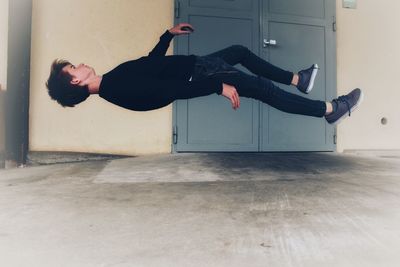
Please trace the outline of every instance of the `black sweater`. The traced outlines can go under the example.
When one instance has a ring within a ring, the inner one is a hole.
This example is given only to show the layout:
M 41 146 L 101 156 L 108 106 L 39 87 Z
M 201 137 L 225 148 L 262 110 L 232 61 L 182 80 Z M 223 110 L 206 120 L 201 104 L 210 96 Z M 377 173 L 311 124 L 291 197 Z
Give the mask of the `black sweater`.
M 185 56 L 181 55 L 169 56 L 164 56 L 174 35 L 166 31 L 160 38 L 159 42 L 147 57 L 142 57 L 136 60 L 128 61 L 121 64 L 107 73 L 103 75 L 99 90 L 99 96 L 112 103 L 131 110 L 142 111 L 157 109 L 165 106 L 177 99 L 187 99 L 195 97 L 204 96 L 214 93 L 222 94 L 222 82 L 211 79 L 206 79 L 199 81 L 189 81 L 193 71 L 196 57 L 193 55 Z

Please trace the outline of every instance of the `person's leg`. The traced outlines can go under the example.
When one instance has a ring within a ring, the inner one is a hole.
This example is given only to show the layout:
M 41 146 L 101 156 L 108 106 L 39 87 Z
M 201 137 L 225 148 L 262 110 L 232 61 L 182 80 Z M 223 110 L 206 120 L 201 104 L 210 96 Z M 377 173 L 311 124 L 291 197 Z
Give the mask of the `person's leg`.
M 217 74 L 213 77 L 222 82 L 235 86 L 240 96 L 256 99 L 261 101 L 279 110 L 289 113 L 317 117 L 324 117 L 327 112 L 327 104 L 325 101 L 313 100 L 294 94 L 285 91 L 273 84 L 270 80 L 261 77 L 257 77 L 241 72 L 237 74 Z
M 349 116 L 354 109 L 358 107 L 362 100 L 362 93 L 360 89 L 356 89 L 352 91 L 347 95 L 341 96 L 331 102 L 327 102 L 316 100 L 311 100 L 285 91 L 276 86 L 269 79 L 248 75 L 229 65 L 215 57 L 199 58 L 196 63 L 196 67 L 192 76 L 194 81 L 212 77 L 220 82 L 226 83 L 235 86 L 238 91 L 239 96 L 257 99 L 278 109 L 285 112 L 310 116 L 319 117 L 325 116 L 325 118 L 329 124 L 336 124 L 346 117 L 347 112 Z
M 257 75 L 262 76 L 266 78 L 283 84 L 289 85 L 293 84 L 298 85 L 293 83 L 296 75 L 292 72 L 284 70 L 262 59 L 253 53 L 247 48 L 241 45 L 234 45 L 229 47 L 213 53 L 206 56 L 214 57 L 218 57 L 222 59 L 227 63 L 233 66 L 237 64 L 241 64 L 253 73 Z

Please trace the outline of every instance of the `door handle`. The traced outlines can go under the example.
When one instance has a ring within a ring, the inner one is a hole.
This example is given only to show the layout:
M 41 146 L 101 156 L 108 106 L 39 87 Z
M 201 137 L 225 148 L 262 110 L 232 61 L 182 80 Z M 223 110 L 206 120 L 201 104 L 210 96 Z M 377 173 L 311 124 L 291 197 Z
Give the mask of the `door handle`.
M 275 40 L 271 40 L 273 39 L 269 40 L 265 39 L 263 41 L 263 47 L 266 48 L 268 46 L 275 46 L 277 45 L 277 41 Z

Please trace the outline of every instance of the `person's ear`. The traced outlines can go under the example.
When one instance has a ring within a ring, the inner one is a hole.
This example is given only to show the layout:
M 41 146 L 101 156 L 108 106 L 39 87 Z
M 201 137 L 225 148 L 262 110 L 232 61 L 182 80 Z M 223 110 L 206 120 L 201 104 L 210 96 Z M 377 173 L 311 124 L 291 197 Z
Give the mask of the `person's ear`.
M 78 85 L 80 82 L 80 80 L 75 78 L 71 80 L 71 84 L 76 85 Z

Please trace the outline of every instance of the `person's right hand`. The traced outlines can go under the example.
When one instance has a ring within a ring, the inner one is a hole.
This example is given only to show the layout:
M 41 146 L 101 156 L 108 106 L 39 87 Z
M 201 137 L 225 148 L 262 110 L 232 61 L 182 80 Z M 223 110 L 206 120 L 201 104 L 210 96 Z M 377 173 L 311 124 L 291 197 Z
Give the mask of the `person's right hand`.
M 223 83 L 223 88 L 222 95 L 230 100 L 232 104 L 232 108 L 236 110 L 240 105 L 240 100 L 239 96 L 235 87 L 228 84 Z
M 175 35 L 190 34 L 191 32 L 192 31 L 187 31 L 181 30 L 181 28 L 186 26 L 187 27 L 191 27 L 189 28 L 194 29 L 192 25 L 187 23 L 182 23 L 175 25 L 175 26 L 168 30 L 171 34 Z

